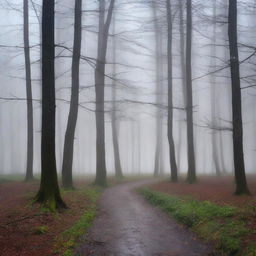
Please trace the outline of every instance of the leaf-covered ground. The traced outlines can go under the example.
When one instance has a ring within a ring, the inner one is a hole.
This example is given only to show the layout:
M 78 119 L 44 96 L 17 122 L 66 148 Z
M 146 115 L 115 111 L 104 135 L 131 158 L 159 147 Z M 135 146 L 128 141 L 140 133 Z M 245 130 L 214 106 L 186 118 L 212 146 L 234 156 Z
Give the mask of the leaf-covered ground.
M 60 255 L 71 250 L 79 234 L 83 234 L 95 216 L 96 208 L 96 202 L 99 195 L 99 190 L 95 187 L 91 186 L 87 183 L 80 182 L 78 189 L 71 191 L 62 191 L 63 198 L 69 207 L 69 209 L 62 212 L 53 214 L 46 211 L 38 205 L 32 205 L 32 199 L 38 188 L 39 182 L 26 183 L 16 181 L 10 182 L 4 179 L 0 186 L 0 230 L 0 240 L 1 256 L 43 256 Z

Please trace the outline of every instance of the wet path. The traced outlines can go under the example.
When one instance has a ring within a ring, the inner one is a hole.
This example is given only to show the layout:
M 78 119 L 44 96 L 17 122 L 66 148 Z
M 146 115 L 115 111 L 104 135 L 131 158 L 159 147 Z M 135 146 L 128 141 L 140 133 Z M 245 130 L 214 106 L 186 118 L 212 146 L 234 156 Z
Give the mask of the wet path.
M 85 243 L 80 246 L 77 250 L 77 255 L 85 256 L 89 255 L 98 256 L 177 256 L 205 256 L 210 255 L 210 248 L 196 239 L 189 231 L 181 227 L 160 210 L 150 205 L 139 195 L 133 189 L 153 182 L 153 180 L 143 180 L 124 184 L 109 188 L 104 192 L 100 203 L 100 210 L 99 215 L 94 224 L 90 230 Z

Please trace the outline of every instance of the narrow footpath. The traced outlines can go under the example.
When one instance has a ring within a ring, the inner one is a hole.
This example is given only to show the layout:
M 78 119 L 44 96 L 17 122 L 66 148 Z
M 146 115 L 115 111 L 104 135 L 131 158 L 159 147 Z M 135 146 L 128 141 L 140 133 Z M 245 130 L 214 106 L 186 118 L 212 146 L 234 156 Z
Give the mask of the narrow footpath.
M 100 207 L 98 216 L 85 238 L 85 242 L 78 247 L 75 255 L 88 256 L 204 256 L 211 255 L 211 247 L 198 240 L 192 233 L 178 224 L 159 209 L 147 203 L 141 195 L 137 194 L 134 190 L 139 187 L 150 184 L 157 181 L 151 179 L 127 183 L 106 189 L 102 196 L 99 207 Z

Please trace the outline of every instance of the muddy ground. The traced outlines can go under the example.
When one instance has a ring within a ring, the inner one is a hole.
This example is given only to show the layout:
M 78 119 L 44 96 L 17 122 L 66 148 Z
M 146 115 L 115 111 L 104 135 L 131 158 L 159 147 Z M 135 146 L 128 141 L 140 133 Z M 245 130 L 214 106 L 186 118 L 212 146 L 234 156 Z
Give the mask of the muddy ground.
M 175 256 L 206 256 L 210 254 L 212 250 L 211 246 L 197 240 L 193 234 L 183 227 L 179 225 L 160 210 L 148 204 L 134 189 L 156 182 L 156 180 L 143 180 L 120 185 L 106 189 L 102 196 L 100 203 L 100 210 L 99 215 L 89 232 L 84 238 L 84 242 L 77 250 L 77 255 L 90 256 L 88 255 L 99 256 L 162 256 L 166 255 Z

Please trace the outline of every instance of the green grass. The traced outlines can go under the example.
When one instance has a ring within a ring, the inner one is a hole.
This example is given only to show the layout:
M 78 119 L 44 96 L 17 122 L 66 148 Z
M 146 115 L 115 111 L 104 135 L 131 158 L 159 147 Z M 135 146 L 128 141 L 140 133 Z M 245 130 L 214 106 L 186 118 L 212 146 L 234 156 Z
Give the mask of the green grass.
M 44 233 L 48 232 L 49 228 L 48 226 L 37 226 L 33 228 L 34 233 L 39 235 L 42 234 L 46 234 Z
M 100 189 L 96 188 L 91 188 L 83 190 L 77 191 L 77 193 L 81 193 L 85 196 L 88 201 L 89 198 L 89 205 L 84 213 L 78 221 L 71 227 L 62 233 L 57 239 L 55 245 L 55 253 L 58 255 L 68 256 L 72 256 L 73 254 L 73 250 L 79 238 L 86 233 L 86 230 L 91 226 L 92 222 L 96 216 L 97 207 L 96 204 L 98 199 L 100 195 Z
M 251 256 L 256 256 L 256 251 L 255 244 L 247 248 L 243 248 L 242 242 L 244 237 L 252 232 L 246 227 L 246 219 L 242 211 L 234 207 L 228 206 L 220 206 L 208 201 L 199 201 L 186 197 L 171 196 L 166 194 L 150 190 L 151 189 L 142 189 L 140 191 L 147 200 L 152 204 L 159 207 L 165 211 L 180 223 L 181 223 L 188 227 L 201 238 L 207 241 L 212 242 L 216 245 L 216 251 L 222 255 Z

